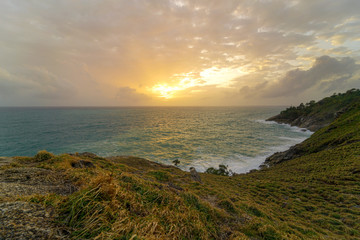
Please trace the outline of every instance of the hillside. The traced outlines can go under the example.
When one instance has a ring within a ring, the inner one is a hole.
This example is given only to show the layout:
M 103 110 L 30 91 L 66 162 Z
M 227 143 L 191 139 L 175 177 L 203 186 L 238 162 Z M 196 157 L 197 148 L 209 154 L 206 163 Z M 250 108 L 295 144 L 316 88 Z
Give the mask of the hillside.
M 300 105 L 296 107 L 292 106 L 283 111 L 279 114 L 270 118 L 266 121 L 275 121 L 279 123 L 284 123 L 289 124 L 292 126 L 297 126 L 302 128 L 306 128 L 312 131 L 317 131 L 323 127 L 328 125 L 338 117 L 342 112 L 346 111 L 346 107 L 355 102 L 360 102 L 360 89 L 351 89 L 345 93 L 341 93 L 332 95 L 331 97 L 327 97 L 317 102 L 311 101 L 305 104 L 301 103 Z
M 21 232 L 25 239 L 29 231 L 26 223 L 20 219 L 6 215 L 7 212 L 21 212 L 22 219 L 35 219 L 28 216 L 44 216 L 36 220 L 48 225 L 47 232 L 42 231 L 40 224 L 33 223 L 33 229 L 37 229 L 37 239 L 47 239 L 50 235 L 57 239 L 249 239 L 360 239 L 360 102 L 353 102 L 329 125 L 322 128 L 301 144 L 301 151 L 286 161 L 280 161 L 268 168 L 230 177 L 204 173 L 185 172 L 173 166 L 168 166 L 148 161 L 140 158 L 123 156 L 103 158 L 90 153 L 53 155 L 44 151 L 33 157 L 17 157 L 11 160 L 7 159 L 0 168 L 0 206 L 7 211 L 0 211 L 0 222 L 6 223 L 0 229 L 0 239 L 11 239 L 15 232 Z M 18 206 L 16 211 L 10 208 L 14 205 Z M 26 206 L 26 210 L 18 210 L 22 206 Z
M 283 152 L 278 152 L 267 158 L 262 166 L 269 166 L 305 155 L 306 154 L 319 152 L 325 149 L 330 149 L 341 145 L 345 145 L 352 141 L 352 135 L 356 134 L 357 122 L 346 122 L 339 128 L 336 121 L 342 114 L 350 112 L 360 103 L 360 90 L 356 89 L 352 89 L 342 94 L 340 93 L 323 99 L 316 103 L 314 102 L 307 103 L 306 106 L 302 104 L 297 107 L 291 107 L 280 113 L 280 114 L 270 118 L 266 121 L 275 121 L 279 123 L 286 123 L 300 127 L 304 127 L 312 130 L 316 129 L 318 130 L 313 137 L 299 144 L 298 144 Z M 331 124 L 330 128 L 326 128 L 326 130 L 320 129 Z M 346 127 L 348 130 L 344 131 Z

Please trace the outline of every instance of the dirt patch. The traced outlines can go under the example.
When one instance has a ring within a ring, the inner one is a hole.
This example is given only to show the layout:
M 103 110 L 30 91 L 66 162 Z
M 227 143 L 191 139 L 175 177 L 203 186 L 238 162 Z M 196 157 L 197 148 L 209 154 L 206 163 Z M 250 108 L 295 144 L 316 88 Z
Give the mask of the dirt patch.
M 10 202 L 0 203 L 0 240 L 11 239 L 68 239 L 69 232 L 65 229 L 55 223 L 55 216 L 54 211 L 50 208 L 46 208 L 41 205 L 32 203 L 16 201 L 17 202 Z
M 56 217 L 55 211 L 50 207 L 46 207 L 39 204 L 28 202 L 18 201 L 19 197 L 25 197 L 36 194 L 43 195 L 54 193 L 62 195 L 67 195 L 72 193 L 78 189 L 67 179 L 64 173 L 35 167 L 8 167 L 3 163 L 4 168 L 0 172 L 0 240 L 11 239 L 69 239 L 69 231 L 55 221 Z M 9 165 L 12 161 L 7 160 Z
M 20 195 L 23 196 L 35 194 L 40 194 L 55 193 L 63 195 L 69 195 L 77 189 L 72 185 L 70 181 L 66 180 L 65 176 L 61 173 L 45 169 L 37 168 L 29 168 L 25 167 L 23 168 L 13 168 L 2 170 L 0 170 L 0 197 L 15 197 Z
M 15 160 L 13 158 L 9 157 L 0 157 L 0 167 L 4 165 L 6 165 L 11 163 Z

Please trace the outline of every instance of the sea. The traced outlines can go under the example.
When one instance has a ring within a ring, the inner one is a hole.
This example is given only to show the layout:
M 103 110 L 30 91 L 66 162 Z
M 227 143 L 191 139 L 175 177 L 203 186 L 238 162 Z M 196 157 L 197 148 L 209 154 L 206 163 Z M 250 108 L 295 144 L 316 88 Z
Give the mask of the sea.
M 309 137 L 313 132 L 287 125 L 264 121 L 268 118 L 279 113 L 285 107 L 25 107 L 16 107 L 12 108 L 2 107 L 0 111 L 0 156 L 33 156 L 40 150 L 46 150 L 55 154 L 82 152 L 91 152 L 103 157 L 112 156 L 135 156 L 161 163 L 172 165 L 174 160 L 180 160 L 178 167 L 184 170 L 195 167 L 197 171 L 203 172 L 210 167 L 217 167 L 221 164 L 225 165 L 235 173 L 244 173 L 257 168 L 263 163 L 267 156 L 279 151 L 283 151 Z

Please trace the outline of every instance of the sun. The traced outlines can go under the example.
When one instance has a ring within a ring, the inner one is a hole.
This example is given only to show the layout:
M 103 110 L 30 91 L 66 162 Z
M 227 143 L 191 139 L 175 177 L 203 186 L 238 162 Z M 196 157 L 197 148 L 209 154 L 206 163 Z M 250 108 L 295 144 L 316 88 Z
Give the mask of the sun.
M 170 86 L 166 84 L 156 84 L 152 89 L 153 92 L 157 93 L 159 97 L 167 99 L 169 99 L 173 98 L 176 92 L 180 90 L 182 90 L 178 87 L 174 86 Z
M 205 69 L 198 73 L 190 72 L 178 74 L 174 74 L 170 80 L 175 85 L 170 85 L 166 83 L 159 83 L 153 86 L 151 89 L 152 92 L 159 97 L 165 99 L 171 99 L 177 97 L 179 92 L 184 91 L 191 90 L 190 93 L 203 92 L 201 89 L 193 89 L 196 88 L 210 86 L 220 87 L 227 88 L 231 87 L 233 80 L 240 76 L 247 74 L 242 68 L 219 68 L 215 66 L 210 68 Z
M 177 79 L 177 84 L 172 86 L 169 85 L 165 83 L 157 84 L 151 88 L 152 92 L 156 94 L 158 96 L 165 99 L 171 99 L 176 97 L 176 93 L 198 85 L 199 85 L 199 79 L 188 77 L 187 75 L 192 74 L 190 73 L 186 73 L 188 74 L 184 74 L 180 75 L 181 79 Z

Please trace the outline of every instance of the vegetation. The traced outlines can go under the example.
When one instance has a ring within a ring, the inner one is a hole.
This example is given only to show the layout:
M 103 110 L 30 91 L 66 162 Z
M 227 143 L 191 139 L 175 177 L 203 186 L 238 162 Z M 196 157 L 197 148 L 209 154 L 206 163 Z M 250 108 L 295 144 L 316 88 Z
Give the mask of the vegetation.
M 212 167 L 208 168 L 205 172 L 211 174 L 213 174 L 223 176 L 228 176 L 233 174 L 231 170 L 228 170 L 227 166 L 220 164 L 218 169 Z
M 40 161 L 39 162 L 48 160 L 54 157 L 54 155 L 53 154 L 46 151 L 47 150 L 41 150 L 43 151 L 39 151 L 34 157 L 35 162 L 36 161 Z
M 351 105 L 352 103 L 360 101 L 360 89 L 352 89 L 344 93 L 334 93 L 331 97 L 327 97 L 317 102 L 313 100 L 305 104 L 301 103 L 298 107 L 292 106 L 283 111 L 278 115 L 268 119 L 279 122 L 286 123 L 297 126 L 310 128 L 313 127 L 311 130 L 318 130 L 323 127 L 331 123 L 340 114 L 345 111 L 347 106 Z
M 30 200 L 54 206 L 59 215 L 59 221 L 72 229 L 72 239 L 360 239 L 360 101 L 355 101 L 331 124 L 315 133 L 302 144 L 302 155 L 265 169 L 245 174 L 228 176 L 226 166 L 207 171 L 215 174 L 200 173 L 202 183 L 191 180 L 190 174 L 175 167 L 158 164 L 140 158 L 130 157 L 120 157 L 104 158 L 88 155 L 71 155 L 65 154 L 48 158 L 42 161 L 35 161 L 31 158 L 19 158 L 19 164 L 39 167 L 65 172 L 68 179 L 76 183 L 79 190 L 68 196 L 53 195 L 48 197 L 36 196 Z M 329 102 L 341 98 L 337 95 L 312 104 L 312 113 L 321 104 L 331 107 Z M 80 161 L 93 162 L 93 167 L 71 167 Z M 359 90 L 352 90 L 346 94 L 346 98 L 353 94 L 359 94 Z
M 305 104 L 301 103 L 300 105 L 296 107 L 292 106 L 281 112 L 281 114 L 284 118 L 288 118 L 294 120 L 300 116 L 317 115 L 317 117 L 323 116 L 333 112 L 341 109 L 352 103 L 358 99 L 360 99 L 360 89 L 352 89 L 344 93 L 337 93 L 339 94 L 334 93 L 331 97 L 327 97 L 317 102 L 313 100 Z
M 174 159 L 176 160 L 173 160 L 174 165 L 177 166 L 178 166 L 179 163 L 180 165 L 180 161 L 178 159 Z

